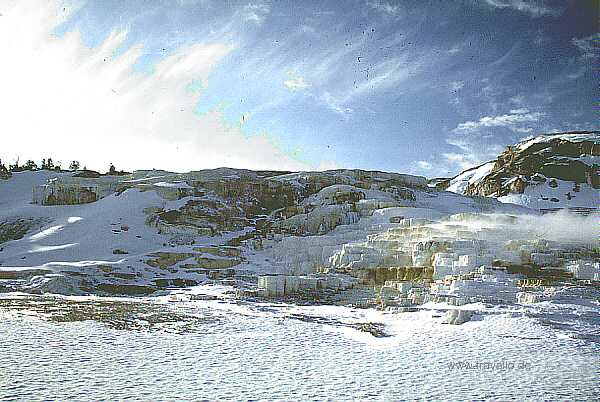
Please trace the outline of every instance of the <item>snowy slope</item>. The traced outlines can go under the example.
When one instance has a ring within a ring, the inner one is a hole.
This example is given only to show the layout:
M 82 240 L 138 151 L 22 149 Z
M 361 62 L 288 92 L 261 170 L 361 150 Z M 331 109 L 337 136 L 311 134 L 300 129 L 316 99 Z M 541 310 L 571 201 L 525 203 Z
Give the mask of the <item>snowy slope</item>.
M 498 197 L 498 201 L 509 203 L 522 205 L 529 208 L 538 209 L 573 208 L 600 208 L 600 190 L 593 188 L 586 184 L 579 185 L 577 189 L 572 182 L 561 180 L 555 180 L 555 187 L 549 185 L 548 182 L 527 186 L 522 194 L 517 194 L 511 193 L 505 196 Z M 573 191 L 575 187 L 578 191 Z
M 569 132 L 563 133 L 542 135 L 522 141 L 514 146 L 508 148 L 494 160 L 477 167 L 465 171 L 450 180 L 447 190 L 458 194 L 490 196 L 495 197 L 502 202 L 516 203 L 530 208 L 541 209 L 574 208 L 599 208 L 600 201 L 600 132 Z
M 135 181 L 136 173 L 123 178 L 121 183 L 131 186 L 88 204 L 45 206 L 31 203 L 32 188 L 54 178 L 70 174 L 43 171 L 15 173 L 11 179 L 0 182 L 0 224 L 15 218 L 32 219 L 36 222 L 23 237 L 0 245 L 0 290 L 7 279 L 12 285 L 22 283 L 34 289 L 43 280 L 60 280 L 61 285 L 52 285 L 52 292 L 77 293 L 73 289 L 87 282 L 88 288 L 108 284 L 112 286 L 138 285 L 147 287 L 150 293 L 159 288 L 157 281 L 180 279 L 204 282 L 207 276 L 206 267 L 234 267 L 244 272 L 270 273 L 311 272 L 315 266 L 326 264 L 330 257 L 349 243 L 365 241 L 370 236 L 400 225 L 400 217 L 437 220 L 459 213 L 483 213 L 532 214 L 533 210 L 484 197 L 466 197 L 455 193 L 428 189 L 420 179 L 385 173 L 356 171 L 307 173 L 263 179 L 247 171 L 243 177 L 227 169 L 225 177 L 217 171 L 198 173 L 168 175 L 144 174 L 144 182 Z M 199 246 L 229 247 L 228 241 L 249 233 L 248 241 L 236 241 L 232 255 L 221 255 L 218 250 L 198 250 Z M 165 189 L 186 190 L 193 187 L 195 195 L 173 200 L 164 194 Z M 152 262 L 158 251 L 166 255 L 164 264 Z M 480 168 L 469 177 L 476 180 L 485 170 Z M 16 272 L 31 271 L 31 275 L 23 279 Z M 414 181 L 419 187 L 404 187 Z
M 495 164 L 495 160 L 491 162 L 488 162 L 475 168 L 465 171 L 452 179 L 446 191 L 448 191 L 459 194 L 464 194 L 469 184 L 477 184 L 491 172 Z
M 550 142 L 556 140 L 562 140 L 572 142 L 582 142 L 587 141 L 592 142 L 596 144 L 600 144 L 600 135 L 596 132 L 581 132 L 577 133 L 568 133 L 546 134 L 537 136 L 533 138 L 524 140 L 515 146 L 521 150 L 525 150 L 531 146 L 539 143 L 546 142 Z
M 12 216 L 43 218 L 49 223 L 21 239 L 4 244 L 0 259 L 2 266 L 81 265 L 94 264 L 98 261 L 112 262 L 134 260 L 142 255 L 161 248 L 165 239 L 156 233 L 155 229 L 145 224 L 146 214 L 142 211 L 149 207 L 167 208 L 180 204 L 182 201 L 167 201 L 161 198 L 153 191 L 141 192 L 136 189 L 130 189 L 120 194 L 113 194 L 94 203 L 78 205 L 44 206 L 31 204 L 31 188 L 35 185 L 43 183 L 46 178 L 56 177 L 55 173 L 42 171 L 15 173 L 12 179 L 0 183 L 0 219 Z M 128 252 L 126 257 L 113 255 L 113 250 L 118 248 Z

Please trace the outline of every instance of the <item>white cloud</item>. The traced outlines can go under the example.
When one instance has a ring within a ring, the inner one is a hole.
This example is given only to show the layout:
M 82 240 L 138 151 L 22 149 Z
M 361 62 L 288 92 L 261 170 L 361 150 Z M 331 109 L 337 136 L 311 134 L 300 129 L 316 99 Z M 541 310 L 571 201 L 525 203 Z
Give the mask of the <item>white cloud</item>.
M 486 116 L 481 118 L 477 121 L 468 121 L 460 124 L 452 131 L 458 134 L 478 131 L 482 128 L 499 127 L 505 127 L 517 132 L 530 131 L 528 127 L 521 126 L 524 124 L 538 122 L 543 115 L 543 113 L 537 112 L 530 112 L 528 109 L 523 108 L 510 110 L 511 113 L 497 116 Z
M 328 92 L 325 92 L 321 97 L 327 106 L 329 108 L 335 112 L 342 115 L 347 115 L 352 113 L 353 109 L 343 106 L 342 103 Z
M 450 83 L 450 86 L 451 90 L 456 91 L 460 90 L 460 89 L 464 88 L 464 81 L 454 81 Z
M 533 112 L 525 108 L 511 109 L 507 114 L 492 116 L 485 116 L 476 121 L 469 121 L 459 124 L 451 131 L 451 136 L 446 139 L 447 143 L 456 147 L 462 152 L 458 153 L 445 153 L 441 165 L 447 167 L 451 170 L 454 167 L 463 170 L 477 165 L 494 158 L 503 150 L 504 146 L 495 140 L 495 129 L 506 129 L 519 134 L 530 133 L 539 122 L 544 115 L 540 112 Z
M 311 25 L 307 24 L 304 24 L 300 25 L 300 30 L 305 33 L 310 34 L 312 34 L 316 32 L 316 28 Z
M 180 171 L 223 166 L 263 169 L 304 169 L 308 167 L 285 154 L 265 135 L 248 136 L 238 127 L 227 124 L 219 111 L 199 115 L 193 111 L 201 95 L 189 89 L 189 84 L 195 79 L 205 84 L 209 74 L 221 59 L 233 49 L 230 44 L 195 44 L 183 47 L 157 63 L 153 72 L 149 74 L 134 72 L 133 66 L 141 55 L 142 45 L 135 45 L 120 55 L 114 55 L 126 38 L 127 32 L 115 32 L 94 49 L 87 48 L 76 30 L 59 37 L 53 34 L 55 27 L 65 19 L 62 4 L 57 1 L 43 2 L 20 0 L 3 4 L 0 28 L 0 46 L 2 53 L 0 72 L 0 114 L 0 130 L 2 137 L 2 156 L 8 158 L 35 159 L 50 156 L 55 160 L 67 161 L 77 159 L 89 168 L 104 169 L 111 162 L 124 169 L 162 168 Z
M 284 81 L 283 84 L 291 91 L 300 91 L 305 89 L 308 88 L 308 84 L 305 81 L 303 77 L 294 77 Z
M 577 57 L 577 63 L 565 72 L 565 78 L 569 80 L 576 80 L 584 76 L 589 71 L 597 72 L 597 65 L 600 58 L 600 33 L 597 33 L 581 38 L 572 38 L 572 43 L 581 54 Z
M 394 5 L 388 2 L 383 1 L 379 0 L 367 0 L 366 2 L 367 6 L 373 9 L 383 13 L 391 16 L 395 16 L 399 13 L 400 9 L 399 5 Z
M 431 163 L 427 161 L 423 160 L 419 160 L 417 163 L 417 165 L 420 169 L 425 170 L 431 170 L 433 167 Z
M 177 0 L 177 3 L 182 6 L 197 6 L 199 5 L 203 7 L 210 7 L 214 4 L 212 4 L 212 0 Z
M 462 46 L 460 45 L 455 45 L 449 49 L 448 52 L 450 54 L 454 54 L 458 53 L 462 51 Z
M 430 58 L 423 56 L 411 58 L 408 52 L 389 59 L 370 64 L 360 71 L 362 77 L 351 84 L 342 78 L 339 74 L 328 76 L 322 87 L 329 85 L 334 87 L 320 96 L 329 108 L 341 114 L 347 114 L 353 112 L 351 106 L 356 100 L 398 87 L 402 84 L 407 83 L 402 89 L 406 90 L 415 85 L 421 85 L 423 81 L 411 80 L 423 70 L 425 65 L 431 63 Z M 311 80 L 322 78 L 324 74 L 331 74 L 331 71 L 336 71 L 336 64 L 340 64 L 346 54 L 346 49 L 326 58 L 312 70 Z
M 464 81 L 453 81 L 449 83 L 450 93 L 450 104 L 457 106 L 460 106 L 462 103 L 461 97 L 459 96 L 459 92 L 463 89 L 465 85 Z
M 482 159 L 472 154 L 447 153 L 443 153 L 444 163 L 452 169 L 453 167 L 457 167 L 461 170 L 465 170 L 481 163 Z
M 560 15 L 562 11 L 559 9 L 547 6 L 545 1 L 541 0 L 482 0 L 490 6 L 501 9 L 509 8 L 518 11 L 531 15 L 532 17 L 549 16 L 556 16 Z
M 509 101 L 510 103 L 518 106 L 522 105 L 525 103 L 525 99 L 523 95 L 516 95 L 511 97 L 510 96 Z
M 269 14 L 270 10 L 270 5 L 262 3 L 258 4 L 249 4 L 243 7 L 242 12 L 242 16 L 244 20 L 255 23 L 259 25 L 263 23 L 265 18 Z

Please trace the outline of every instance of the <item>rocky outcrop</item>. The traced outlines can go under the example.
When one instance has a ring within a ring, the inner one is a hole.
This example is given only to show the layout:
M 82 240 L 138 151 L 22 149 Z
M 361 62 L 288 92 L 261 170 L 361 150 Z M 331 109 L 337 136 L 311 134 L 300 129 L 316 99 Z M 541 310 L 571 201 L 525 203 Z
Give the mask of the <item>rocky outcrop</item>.
M 0 222 L 0 244 L 9 241 L 13 240 L 17 240 L 23 238 L 28 231 L 37 226 L 40 226 L 47 221 L 43 219 L 26 218 L 20 217 L 16 217 L 14 218 L 10 218 Z
M 191 258 L 195 255 L 191 253 L 160 252 L 158 252 L 150 255 L 153 259 L 146 260 L 146 264 L 152 267 L 156 267 L 166 269 L 175 265 L 180 262 L 184 261 L 187 259 Z
M 600 131 L 587 131 L 541 135 L 532 139 L 522 141 L 514 146 L 509 146 L 496 160 L 463 172 L 449 181 L 448 190 L 467 195 L 502 197 L 510 196 L 506 201 L 526 204 L 540 209 L 564 206 L 597 207 L 598 196 L 594 197 L 600 188 Z M 441 180 L 435 183 L 445 183 Z
M 51 187 L 42 202 L 43 205 L 65 205 L 82 204 L 94 202 L 98 199 L 98 197 L 94 187 L 85 187 L 75 186 L 69 187 L 57 185 Z
M 92 178 L 76 176 L 63 175 L 49 179 L 47 183 L 33 188 L 33 203 L 43 205 L 71 205 L 91 203 L 113 193 L 117 190 L 119 179 L 111 176 L 102 176 L 98 178 Z
M 337 226 L 356 223 L 361 217 L 370 215 L 377 209 L 410 204 L 416 200 L 415 192 L 406 186 L 426 187 L 426 180 L 421 177 L 388 173 L 353 170 L 341 170 L 322 172 L 287 173 L 275 172 L 256 172 L 232 169 L 215 169 L 173 176 L 168 180 L 183 180 L 193 191 L 193 197 L 177 210 L 158 210 L 151 213 L 147 221 L 162 233 L 192 233 L 198 235 L 218 235 L 225 232 L 239 231 L 252 226 L 258 235 L 264 235 L 268 232 L 299 235 L 317 235 L 329 232 Z M 139 179 L 126 181 L 130 185 L 141 186 Z
M 98 178 L 102 176 L 99 172 L 85 169 L 83 170 L 77 171 L 73 176 L 73 177 L 92 178 Z

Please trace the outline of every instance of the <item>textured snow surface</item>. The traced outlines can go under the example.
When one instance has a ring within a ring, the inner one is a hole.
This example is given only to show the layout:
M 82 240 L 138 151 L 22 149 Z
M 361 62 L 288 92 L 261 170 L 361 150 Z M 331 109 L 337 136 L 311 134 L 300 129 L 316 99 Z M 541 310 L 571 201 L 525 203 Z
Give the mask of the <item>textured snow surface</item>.
M 569 181 L 553 179 L 557 183 L 557 187 L 551 187 L 548 180 L 544 183 L 527 185 L 523 194 L 510 194 L 497 198 L 501 202 L 516 204 L 535 209 L 573 208 L 576 207 L 600 207 L 600 190 L 593 188 L 587 184 L 579 184 L 579 191 L 574 191 L 574 183 Z
M 157 234 L 155 229 L 145 224 L 146 216 L 143 211 L 146 207 L 166 207 L 180 205 L 182 200 L 170 202 L 160 197 L 153 191 L 140 192 L 136 189 L 129 189 L 119 195 L 113 194 L 89 204 L 57 206 L 44 206 L 31 204 L 31 190 L 34 185 L 43 183 L 48 178 L 57 177 L 57 173 L 42 171 L 15 173 L 11 179 L 0 182 L 0 219 L 13 216 L 23 217 L 44 218 L 50 221 L 39 230 L 27 234 L 24 238 L 3 244 L 3 250 L 0 254 L 1 269 L 9 269 L 22 266 L 51 268 L 53 266 L 67 266 L 71 264 L 81 264 L 81 261 L 91 260 L 87 265 L 92 265 L 101 261 L 105 263 L 123 263 L 130 260 L 132 264 L 142 256 L 152 251 L 162 248 L 165 238 Z M 129 254 L 125 257 L 113 255 L 113 250 L 118 249 L 126 250 Z
M 463 194 L 469 184 L 474 184 L 478 183 L 486 177 L 492 170 L 495 164 L 495 160 L 484 164 L 476 168 L 466 171 L 452 179 L 449 186 L 446 190 L 454 193 Z
M 342 307 L 244 304 L 218 301 L 163 303 L 165 310 L 189 315 L 181 324 L 166 321 L 163 330 L 141 331 L 115 330 L 93 321 L 52 323 L 22 310 L 0 309 L 0 342 L 11 347 L 0 349 L 0 371 L 12 374 L 0 377 L 0 399 L 113 400 L 416 400 L 549 400 L 594 400 L 598 399 L 597 375 L 600 365 L 598 344 L 573 337 L 570 326 L 548 325 L 518 309 L 489 310 L 460 326 L 442 324 L 445 315 L 432 305 L 431 309 L 412 313 L 392 314 L 371 310 L 358 310 Z M 379 339 L 346 325 L 365 322 L 382 323 L 390 336 Z M 150 318 L 142 313 L 129 317 L 141 326 Z M 538 304 L 534 310 L 551 312 L 554 307 Z M 482 308 L 468 304 L 464 309 Z M 58 301 L 55 306 L 57 312 L 62 310 Z M 334 318 L 339 324 L 326 322 Z
M 520 150 L 524 150 L 530 147 L 531 145 L 542 142 L 548 142 L 557 139 L 561 139 L 572 142 L 576 142 L 591 141 L 595 143 L 600 144 L 600 133 L 575 133 L 571 134 L 567 133 L 561 133 L 559 134 L 550 134 L 537 136 L 533 138 L 522 141 L 517 146 Z
M 518 297 L 513 276 L 485 274 L 473 281 L 457 280 L 439 287 L 439 293 L 460 296 L 505 295 L 505 304 L 471 303 L 457 307 L 442 303 L 429 303 L 412 312 L 400 313 L 335 306 L 299 306 L 277 302 L 242 301 L 232 298 L 234 287 L 204 285 L 164 293 L 154 298 L 125 298 L 34 296 L 0 293 L 0 356 L 0 381 L 0 400 L 358 400 L 548 400 L 598 400 L 599 345 L 598 341 L 600 305 L 596 296 L 570 294 L 572 287 L 546 294 L 524 292 Z M 488 240 L 508 241 L 525 232 L 530 237 L 563 241 L 597 239 L 596 216 L 544 215 L 530 209 L 481 197 L 471 198 L 448 192 L 414 191 L 417 201 L 405 201 L 409 206 L 377 207 L 395 202 L 387 192 L 360 189 L 365 194 L 360 219 L 319 236 L 287 236 L 265 241 L 265 250 L 250 252 L 242 269 L 259 273 L 301 273 L 328 262 L 340 249 L 365 250 L 364 241 L 385 242 L 388 228 L 400 228 L 399 218 L 435 231 L 436 237 L 484 229 Z M 179 208 L 190 198 L 167 202 L 154 191 L 128 190 L 85 205 L 45 206 L 30 204 L 32 186 L 57 175 L 49 172 L 23 172 L 0 184 L 0 219 L 11 216 L 45 218 L 45 223 L 18 240 L 2 244 L 0 270 L 77 268 L 83 270 L 97 264 L 129 266 L 140 275 L 153 276 L 139 260 L 148 253 L 162 249 L 165 238 L 145 224 L 145 207 Z M 351 186 L 333 186 L 307 201 L 326 209 L 337 194 L 357 191 Z M 466 248 L 476 242 L 464 240 L 462 254 L 449 262 L 460 272 L 481 262 Z M 597 262 L 581 260 L 567 268 L 587 278 L 597 276 Z M 377 325 L 388 336 L 377 337 L 361 329 L 364 324 Z M 444 325 L 447 315 L 471 317 L 461 325 Z M 223 242 L 233 232 L 221 238 L 196 238 L 196 245 Z M 70 285 L 58 281 L 50 294 Z M 129 251 L 128 255 L 113 255 L 115 247 Z M 67 303 L 75 301 L 86 303 L 83 309 Z M 165 250 L 182 252 L 190 249 L 183 246 Z M 37 282 L 57 279 L 39 276 Z M 150 173 L 151 180 L 166 181 Z M 116 306 L 107 313 L 108 301 Z M 578 196 L 588 194 L 583 186 Z M 40 312 L 43 302 L 49 307 Z

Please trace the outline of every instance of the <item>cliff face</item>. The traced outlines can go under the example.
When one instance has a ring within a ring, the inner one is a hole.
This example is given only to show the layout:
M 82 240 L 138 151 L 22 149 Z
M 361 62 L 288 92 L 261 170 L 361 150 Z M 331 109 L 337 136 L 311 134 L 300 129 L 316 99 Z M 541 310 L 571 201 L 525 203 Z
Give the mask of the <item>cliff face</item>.
M 571 132 L 556 134 L 541 135 L 509 147 L 494 160 L 463 172 L 449 181 L 447 190 L 466 195 L 475 195 L 496 197 L 503 201 L 514 202 L 536 208 L 585 207 L 593 208 L 598 207 L 598 197 L 600 186 L 600 132 Z
M 363 215 L 367 215 L 375 209 L 387 206 L 399 206 L 415 200 L 414 189 L 426 189 L 426 178 L 399 174 L 355 170 L 338 170 L 322 172 L 302 172 L 298 173 L 276 172 L 257 172 L 229 169 L 217 169 L 177 175 L 193 188 L 196 197 L 175 210 L 158 210 L 149 217 L 149 223 L 166 232 L 177 233 L 195 232 L 217 235 L 223 232 L 239 230 L 250 226 L 260 233 L 274 232 L 299 235 L 325 233 L 339 225 L 354 223 Z

